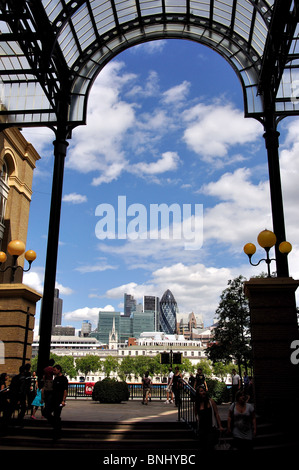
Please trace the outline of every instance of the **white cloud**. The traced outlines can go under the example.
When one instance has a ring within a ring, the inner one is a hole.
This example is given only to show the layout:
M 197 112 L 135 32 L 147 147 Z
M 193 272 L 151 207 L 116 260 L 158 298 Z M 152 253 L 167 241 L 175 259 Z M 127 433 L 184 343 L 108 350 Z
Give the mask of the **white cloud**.
M 159 93 L 159 79 L 158 75 L 156 71 L 150 70 L 152 71 L 149 71 L 147 79 L 146 79 L 144 84 L 140 85 L 140 84 L 132 86 L 128 92 L 126 94 L 127 97 L 153 97 L 158 95 Z
M 100 172 L 100 177 L 94 179 L 94 184 L 98 184 L 111 181 L 120 175 L 126 163 L 126 159 L 122 147 L 122 142 L 127 130 L 134 124 L 135 115 L 134 110 L 134 105 L 128 103 L 120 99 L 120 91 L 124 85 L 132 80 L 134 76 L 121 72 L 123 65 L 121 62 L 110 62 L 103 70 L 99 76 L 93 87 L 89 98 L 87 126 L 78 128 L 74 131 L 67 159 L 66 166 L 83 173 L 93 172 L 95 171 Z
M 86 265 L 76 268 L 76 271 L 83 273 L 102 272 L 108 270 L 118 269 L 117 268 L 117 266 L 110 265 L 104 264 L 95 264 L 91 265 Z
M 136 53 L 140 53 L 141 50 L 143 54 L 144 53 L 151 54 L 155 54 L 158 52 L 163 52 L 163 50 L 165 46 L 165 40 L 154 40 L 156 41 L 151 41 L 143 43 L 139 45 L 137 45 L 130 49 L 131 53 L 135 54 Z
M 25 272 L 23 278 L 23 282 L 30 287 L 38 292 L 42 294 L 43 293 L 44 285 L 44 268 L 34 268 L 34 270 L 30 270 L 29 272 Z M 67 296 L 71 295 L 74 293 L 73 289 L 57 282 L 56 282 L 54 287 L 58 288 L 61 295 L 62 296 L 66 295 Z
M 219 298 L 222 292 L 227 286 L 228 280 L 234 278 L 240 274 L 239 269 L 207 267 L 202 264 L 198 263 L 187 266 L 182 263 L 177 263 L 170 266 L 161 268 L 153 272 L 150 280 L 145 284 L 138 284 L 133 282 L 116 287 L 107 291 L 105 296 L 116 299 L 121 298 L 126 293 L 133 295 L 135 299 L 141 301 L 144 295 L 154 295 L 161 298 L 163 294 L 167 289 L 171 290 L 177 302 L 180 313 L 200 313 L 204 315 L 205 327 L 213 323 L 214 315 L 216 309 L 219 303 Z M 247 273 L 246 267 L 243 272 Z
M 26 286 L 27 285 L 41 294 L 43 293 L 43 276 L 40 271 L 32 270 L 30 272 L 24 273 L 23 278 L 23 282 Z
M 224 160 L 228 157 L 228 152 L 233 146 L 251 143 L 255 142 L 262 132 L 262 127 L 255 119 L 245 119 L 243 111 L 236 109 L 230 104 L 222 104 L 217 102 L 210 105 L 206 105 L 202 103 L 196 105 L 183 113 L 183 118 L 188 126 L 184 133 L 184 141 L 193 151 L 199 155 L 206 161 L 210 162 Z
M 60 297 L 65 296 L 71 295 L 75 292 L 69 287 L 67 287 L 57 282 L 56 281 L 55 287 L 60 290 L 59 291 Z
M 164 103 L 167 104 L 176 104 L 186 100 L 190 89 L 191 84 L 187 81 L 183 81 L 182 83 L 171 88 L 164 92 L 162 98 Z
M 80 308 L 73 311 L 70 311 L 63 314 L 64 321 L 69 323 L 76 322 L 83 322 L 83 320 L 89 320 L 93 325 L 93 326 L 97 325 L 99 313 L 100 310 L 109 311 L 114 311 L 114 309 L 111 305 L 107 305 L 103 308 L 99 307 L 95 307 L 91 308 L 87 307 Z
M 204 241 L 209 244 L 215 242 L 219 243 L 224 242 L 229 245 L 233 251 L 237 250 L 247 242 L 252 241 L 248 239 L 266 227 L 272 230 L 272 222 L 270 202 L 269 186 L 268 181 L 262 181 L 255 185 L 252 181 L 252 173 L 250 169 L 240 168 L 232 173 L 226 173 L 220 177 L 218 181 L 209 183 L 203 186 L 199 192 L 216 198 L 221 201 L 213 206 L 205 210 L 204 221 Z
M 79 204 L 83 203 L 87 201 L 87 197 L 84 195 L 79 194 L 75 193 L 69 193 L 71 194 L 64 195 L 62 199 L 63 202 L 68 202 L 74 204 Z
M 155 175 L 167 172 L 177 170 L 180 159 L 177 153 L 168 151 L 162 154 L 161 158 L 155 162 L 145 163 L 147 162 L 140 162 L 131 166 L 130 169 L 131 172 L 143 175 Z
M 154 292 L 151 290 L 151 286 L 145 285 L 146 286 L 135 284 L 137 283 L 132 282 L 127 284 L 126 284 L 110 289 L 106 292 L 106 296 L 109 298 L 114 299 L 112 298 L 117 299 L 124 296 L 124 292 L 130 295 L 133 295 L 135 299 L 142 299 L 144 295 L 151 295 L 146 293 L 147 292 Z

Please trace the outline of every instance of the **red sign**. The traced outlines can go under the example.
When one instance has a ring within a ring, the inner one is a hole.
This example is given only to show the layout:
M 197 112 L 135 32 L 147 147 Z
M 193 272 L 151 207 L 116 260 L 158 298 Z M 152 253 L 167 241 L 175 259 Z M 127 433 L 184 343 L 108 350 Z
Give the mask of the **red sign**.
M 92 395 L 93 390 L 94 386 L 95 383 L 93 382 L 88 382 L 86 383 L 85 384 L 85 394 L 88 395 Z

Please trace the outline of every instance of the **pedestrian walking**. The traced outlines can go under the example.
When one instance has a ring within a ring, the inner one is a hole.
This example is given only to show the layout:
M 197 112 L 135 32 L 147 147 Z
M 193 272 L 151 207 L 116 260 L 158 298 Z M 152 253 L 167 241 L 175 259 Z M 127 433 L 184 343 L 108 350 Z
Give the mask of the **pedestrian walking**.
M 173 399 L 172 382 L 172 378 L 174 374 L 172 370 L 172 367 L 170 367 L 168 377 L 166 390 L 167 394 L 166 402 L 165 402 L 166 404 L 173 403 Z
M 152 382 L 149 376 L 149 372 L 147 371 L 142 379 L 143 393 L 143 399 L 142 404 L 147 405 L 148 405 L 148 399 L 151 389 Z
M 203 373 L 201 368 L 198 368 L 197 371 L 195 378 L 194 387 L 196 389 L 201 386 L 205 387 L 205 388 L 208 392 L 208 387 L 206 381 L 205 375 Z
M 43 374 L 43 378 L 42 399 L 44 403 L 43 413 L 45 417 L 51 413 L 52 408 L 53 388 L 53 384 L 54 368 L 53 368 L 55 361 L 51 358 L 49 361 L 48 366 L 44 368 Z
M 217 406 L 214 400 L 210 398 L 206 389 L 204 386 L 200 386 L 196 389 L 195 408 L 195 414 L 197 422 L 197 429 L 198 433 L 200 450 L 212 452 L 219 439 L 220 433 L 224 431 L 219 414 Z
M 232 403 L 235 402 L 236 393 L 241 389 L 241 379 L 239 375 L 237 374 L 235 369 L 233 369 L 232 372 Z
M 175 406 L 177 406 L 179 407 L 181 402 L 181 398 L 180 394 L 182 385 L 182 377 L 180 373 L 179 368 L 177 365 L 175 368 L 174 376 L 173 374 L 171 385 L 172 383 L 172 390 L 174 394 L 175 402 Z
M 14 414 L 15 411 L 18 411 L 17 422 L 18 425 L 21 425 L 26 412 L 27 405 L 26 404 L 26 371 L 25 366 L 20 366 L 19 370 L 19 374 L 15 375 L 12 379 L 9 386 L 10 411 L 10 417 Z
M 53 437 L 55 440 L 60 438 L 61 432 L 61 413 L 64 406 L 66 406 L 66 400 L 68 392 L 68 381 L 65 375 L 62 374 L 62 369 L 60 365 L 56 364 L 53 368 L 53 372 L 54 376 L 53 385 L 52 396 L 50 404 L 44 412 L 44 416 L 46 417 L 48 421 L 53 427 Z
M 253 440 L 256 435 L 256 418 L 253 404 L 248 403 L 248 398 L 243 390 L 239 390 L 236 395 L 236 399 L 235 403 L 232 403 L 229 409 L 228 419 L 227 423 L 228 427 L 227 426 L 228 433 L 232 434 L 234 441 L 234 448 L 238 450 L 251 451 L 253 450 Z
M 42 398 L 42 390 L 43 384 L 41 383 L 42 384 L 38 384 L 35 397 L 34 398 L 31 404 L 32 408 L 32 413 L 31 417 L 32 419 L 36 419 L 36 413 L 39 407 L 41 410 L 41 414 L 43 415 L 42 411 L 44 406 L 44 402 Z

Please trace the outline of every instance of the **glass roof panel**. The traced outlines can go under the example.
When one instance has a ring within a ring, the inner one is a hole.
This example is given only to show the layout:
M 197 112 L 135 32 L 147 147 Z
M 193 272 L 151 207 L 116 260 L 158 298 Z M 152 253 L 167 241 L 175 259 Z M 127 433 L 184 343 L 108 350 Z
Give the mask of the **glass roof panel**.
M 118 14 L 119 19 L 123 22 L 129 21 L 135 19 L 137 14 L 136 3 L 131 0 L 117 0 L 119 1 L 115 1 L 116 10 Z
M 59 14 L 63 8 L 62 4 L 60 0 L 42 0 L 42 2 L 46 11 L 48 17 L 51 22 L 55 21 L 54 20 Z
M 67 62 L 71 66 L 74 62 L 79 56 L 80 55 L 80 51 L 78 47 L 70 27 L 67 23 L 62 33 L 59 37 L 59 43 L 62 51 Z
M 261 113 L 261 100 L 257 92 L 260 88 L 259 80 L 263 67 L 262 59 L 271 60 L 271 39 L 269 32 L 272 17 L 275 13 L 275 0 L 105 0 L 37 0 L 23 3 L 23 9 L 15 9 L 15 0 L 0 1 L 0 62 L 2 106 L 12 122 L 16 119 L 18 123 L 26 116 L 26 122 L 42 119 L 46 122 L 55 121 L 57 91 L 69 87 L 71 107 L 70 114 L 75 120 L 84 122 L 84 110 L 91 83 L 104 65 L 119 52 L 132 45 L 151 39 L 182 37 L 200 42 L 216 50 L 230 62 L 243 84 L 247 113 Z M 293 1 L 283 33 L 293 34 L 289 55 L 283 58 L 284 72 L 279 76 L 280 64 L 275 69 L 277 84 L 277 112 L 297 112 L 298 106 L 292 91 L 298 80 L 298 25 L 295 32 L 290 17 L 295 17 L 295 3 Z M 47 67 L 44 74 L 37 73 L 46 63 Z M 279 1 L 279 6 L 283 8 L 284 3 Z
M 209 18 L 210 14 L 210 1 L 203 1 L 191 0 L 190 2 L 190 6 L 191 14 L 192 14 L 206 18 Z
M 186 1 L 178 0 L 165 0 L 166 13 L 176 12 L 177 13 L 185 13 L 186 11 Z
M 141 14 L 145 16 L 155 14 L 161 14 L 162 12 L 162 5 L 161 0 L 140 0 L 139 3 L 141 11 Z

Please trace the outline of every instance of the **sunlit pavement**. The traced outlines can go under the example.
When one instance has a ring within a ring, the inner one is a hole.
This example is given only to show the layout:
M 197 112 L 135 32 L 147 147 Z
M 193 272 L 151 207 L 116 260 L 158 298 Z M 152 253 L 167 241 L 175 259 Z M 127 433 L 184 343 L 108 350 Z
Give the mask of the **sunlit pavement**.
M 143 405 L 141 401 L 137 399 L 131 400 L 117 404 L 104 404 L 88 399 L 69 399 L 62 411 L 61 419 L 68 421 L 84 421 L 107 422 L 136 422 L 140 421 L 163 422 L 174 422 L 178 420 L 178 408 L 173 404 L 167 404 L 163 401 L 157 400 L 152 400 L 147 405 Z M 221 419 L 227 419 L 229 405 L 225 404 L 218 407 Z M 39 409 L 36 414 L 37 419 L 42 419 Z

